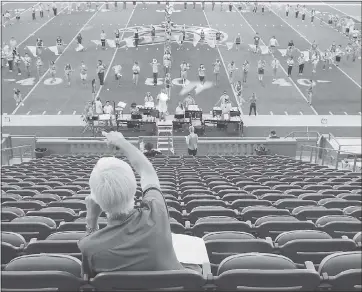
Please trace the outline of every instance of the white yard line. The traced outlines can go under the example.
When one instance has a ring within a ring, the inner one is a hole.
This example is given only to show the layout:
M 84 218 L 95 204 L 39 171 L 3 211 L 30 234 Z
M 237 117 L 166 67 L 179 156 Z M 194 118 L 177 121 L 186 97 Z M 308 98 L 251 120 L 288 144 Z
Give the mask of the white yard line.
M 44 23 L 38 28 L 33 32 L 27 36 L 24 40 L 20 42 L 17 46 L 18 47 L 22 45 L 24 43 L 31 37 L 35 35 L 35 33 L 36 33 L 42 28 L 55 18 L 57 16 L 54 16 L 48 20 Z M 63 12 L 64 9 L 63 9 L 59 11 L 58 15 Z
M 340 3 L 333 4 L 331 5 L 326 2 L 322 1 L 320 2 L 324 4 L 323 5 L 329 6 L 331 8 L 347 16 L 355 19 L 361 22 L 361 17 L 360 15 L 359 17 L 360 19 L 356 18 L 356 16 L 349 15 L 348 13 L 344 12 L 341 10 L 335 7 L 338 4 L 340 4 L 340 6 L 356 6 L 356 11 L 359 11 L 360 13 L 361 7 L 361 2 L 357 2 L 356 3 L 356 4 L 352 3 L 348 3 L 344 4 Z M 353 5 L 348 5 L 348 4 L 352 4 Z M 331 3 L 333 3 L 332 1 Z M 359 6 L 358 4 L 359 3 Z
M 95 12 L 89 19 L 75 35 L 74 37 L 64 49 L 62 54 L 58 56 L 54 62 L 56 63 L 64 53 L 71 45 L 76 38 L 78 34 L 82 32 L 83 30 L 91 21 L 97 14 L 101 9 L 104 4 L 102 4 L 99 9 L 100 10 L 95 11 Z M 49 71 L 49 67 L 43 75 L 42 75 L 38 81 L 28 93 L 24 98 L 23 101 L 24 103 L 26 100 L 32 93 L 43 80 L 48 73 Z M 19 104 L 12 113 L 13 114 L 15 114 L 20 107 L 21 105 Z M 38 31 L 40 29 L 39 27 Z M 63 11 L 65 8 L 62 10 Z
M 242 115 L 243 115 L 242 106 L 239 101 L 237 97 L 237 95 L 234 87 L 233 84 L 231 84 L 229 83 L 231 87 L 233 94 L 239 109 Z M 216 48 L 219 54 L 221 60 L 223 64 L 228 81 L 230 81 L 229 79 L 229 75 L 227 69 L 227 68 L 222 55 L 219 48 L 218 44 L 216 44 Z M 208 19 L 206 14 L 204 10 L 203 11 L 204 15 L 208 25 L 211 30 L 211 26 Z
M 292 29 L 301 37 L 308 43 L 311 45 L 313 44 L 303 35 L 291 25 L 280 16 L 272 9 L 270 10 L 286 24 Z M 342 69 L 340 67 L 336 66 L 337 69 L 339 70 L 349 79 L 357 86 L 361 89 L 361 85 L 359 84 L 350 76 Z M 319 49 L 317 50 L 321 53 L 322 53 Z
M 289 80 L 294 86 L 307 103 L 315 114 L 318 115 L 318 113 L 313 106 L 308 103 L 308 100 L 301 90 L 292 79 L 293 78 L 288 78 Z M 243 15 L 237 8 L 235 5 L 233 5 L 234 7 L 245 22 L 251 29 L 254 33 L 255 35 L 256 33 L 256 32 L 249 22 L 246 19 Z M 280 65 L 281 70 L 283 71 L 286 76 L 288 76 L 287 72 L 286 71 L 282 65 Z M 262 39 L 263 38 L 260 38 L 262 44 L 263 43 L 266 47 L 266 45 Z M 271 55 L 274 57 L 274 56 L 272 53 Z M 274 11 L 273 12 L 274 14 Z
M 8 21 L 4 23 L 3 24 L 4 28 L 5 26 L 5 25 L 15 19 L 16 19 L 16 15 L 13 17 Z M 19 14 L 21 15 L 26 12 L 32 9 L 32 6 L 31 7 L 30 7 Z M 37 3 L 33 5 L 34 6 L 41 4 L 39 3 L 41 2 L 37 2 Z
M 119 48 L 120 47 L 116 47 L 116 48 L 111 60 L 104 77 L 104 81 L 105 81 L 109 73 L 115 58 Z M 132 11 L 124 29 L 127 29 L 128 25 L 129 25 L 130 21 L 132 18 L 138 4 L 138 2 L 136 2 L 136 4 L 132 10 Z M 99 88 L 95 98 L 97 98 L 99 95 L 104 85 L 101 85 Z M 124 30 L 121 36 L 120 40 L 123 40 L 125 32 L 125 30 Z

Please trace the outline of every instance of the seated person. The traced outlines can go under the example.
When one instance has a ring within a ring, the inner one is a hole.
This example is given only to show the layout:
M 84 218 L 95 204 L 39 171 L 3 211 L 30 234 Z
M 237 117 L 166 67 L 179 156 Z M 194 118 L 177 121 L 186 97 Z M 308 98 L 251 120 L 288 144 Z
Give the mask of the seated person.
M 231 103 L 229 99 L 228 99 L 224 102 L 226 103 L 221 104 L 222 116 L 222 118 L 225 118 L 226 113 L 229 117 L 230 119 L 230 112 L 232 107 Z
M 270 132 L 269 138 L 274 139 L 278 139 L 281 137 L 277 136 L 276 131 L 275 132 L 274 130 Z
M 104 114 L 113 114 L 114 110 L 113 111 L 113 107 L 108 100 L 107 102 L 106 100 L 106 103 L 104 107 L 103 108 Z
M 175 114 L 175 118 L 179 118 L 182 114 L 184 117 L 185 113 L 185 110 L 182 103 L 180 101 L 177 107 L 176 106 Z
M 154 147 L 152 143 L 146 143 L 144 147 L 144 155 L 147 157 L 156 157 L 154 156 L 162 154 L 161 152 L 154 149 L 153 147 Z
M 96 164 L 90 176 L 89 182 L 91 193 L 85 200 L 87 210 L 86 223 L 87 236 L 82 239 L 77 243 L 82 254 L 83 268 L 83 273 L 93 277 L 100 272 L 121 271 L 153 271 L 180 270 L 185 267 L 178 261 L 173 246 L 168 211 L 160 186 L 159 180 L 156 172 L 150 161 L 133 145 L 125 139 L 121 133 L 117 132 L 104 133 L 108 144 L 118 148 L 130 162 L 141 178 L 140 182 L 143 193 L 143 198 L 139 209 L 134 206 L 137 183 L 134 172 L 129 164 L 114 157 L 102 157 Z M 107 226 L 99 231 L 98 219 L 103 210 L 107 215 L 108 221 Z
M 146 97 L 145 95 L 144 101 L 145 103 L 150 102 L 154 102 L 153 97 L 152 97 L 150 92 L 147 92 Z
M 259 155 L 267 155 L 268 153 L 268 149 L 267 151 L 266 147 L 262 144 L 258 146 L 257 147 L 255 150 L 256 154 Z
M 136 103 L 134 101 L 131 105 L 130 109 L 131 115 L 131 119 L 138 119 L 142 118 L 141 113 L 140 113 Z
M 186 110 L 188 109 L 189 105 L 195 105 L 196 103 L 194 99 L 194 97 L 193 99 L 190 93 L 189 93 L 187 97 L 184 99 L 183 104 Z

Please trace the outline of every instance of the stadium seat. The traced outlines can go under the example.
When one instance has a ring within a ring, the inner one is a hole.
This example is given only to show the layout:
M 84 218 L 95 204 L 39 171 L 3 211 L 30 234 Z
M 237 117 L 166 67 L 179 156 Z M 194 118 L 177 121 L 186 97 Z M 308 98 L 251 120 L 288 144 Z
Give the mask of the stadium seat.
M 32 239 L 28 244 L 25 249 L 25 254 L 38 254 L 49 253 L 64 254 L 72 256 L 81 260 L 82 256 L 77 244 L 79 240 L 73 239 L 75 240 L 57 240 L 53 238 L 50 240 L 46 239 L 42 240 Z
M 246 207 L 241 210 L 240 215 L 243 221 L 250 221 L 253 223 L 258 219 L 264 216 L 273 215 L 290 215 L 289 211 L 284 209 L 278 209 L 272 206 L 248 206 L 250 207 Z
M 321 277 L 321 287 L 328 290 L 337 291 L 360 291 L 361 289 L 362 269 L 361 271 L 362 261 L 362 256 L 361 251 L 352 251 L 350 252 L 340 252 L 332 254 L 323 259 L 319 267 L 318 271 Z
M 238 215 L 237 214 L 234 210 L 226 208 L 227 207 L 217 206 L 199 206 L 194 208 L 193 208 L 189 214 L 188 215 L 188 220 L 192 223 L 194 223 L 200 218 L 211 216 L 220 216 L 235 217 Z
M 362 207 L 360 206 L 350 206 L 343 209 L 343 213 L 346 215 L 354 217 L 360 220 L 361 222 L 362 218 Z
M 359 248 L 361 248 L 362 245 L 361 244 L 362 239 L 361 241 L 362 233 L 360 232 L 358 232 L 353 238 L 354 242 L 356 243 Z
M 25 216 L 25 212 L 21 208 L 13 207 L 1 207 L 1 222 L 9 222 L 18 217 L 20 217 Z
M 46 205 L 44 202 L 35 200 L 30 200 L 28 201 L 22 200 L 18 201 L 10 201 L 2 203 L 2 207 L 15 207 L 20 208 L 26 212 L 32 210 L 38 210 L 44 207 L 46 207 Z
M 259 291 L 292 291 L 314 291 L 318 286 L 320 281 L 318 273 L 316 272 L 312 263 L 306 263 L 307 269 L 298 269 L 294 262 L 285 257 L 280 255 L 260 253 L 248 253 L 230 256 L 222 261 L 219 266 L 217 277 L 215 277 L 216 290 L 243 291 L 248 291 L 252 290 Z
M 81 286 L 85 284 L 81 277 L 81 261 L 71 256 L 56 254 L 36 254 L 34 255 L 25 255 L 14 259 L 5 266 L 4 271 L 2 271 L 2 291 L 22 291 L 26 292 L 39 291 L 62 291 L 67 292 L 79 290 Z
M 275 247 L 279 250 L 281 254 L 289 258 L 300 267 L 302 267 L 306 261 L 310 261 L 314 263 L 316 268 L 325 257 L 335 252 L 344 251 L 353 251 L 356 249 L 356 245 L 353 240 L 345 238 L 333 238 L 328 234 L 324 232 L 316 230 L 294 230 L 292 231 L 284 232 L 278 235 L 275 240 Z
M 327 198 L 319 201 L 318 204 L 327 208 L 338 208 L 343 209 L 350 206 L 361 206 L 361 202 L 359 201 L 346 200 L 341 198 Z
M 21 196 L 17 194 L 13 194 L 9 193 L 10 194 L 4 193 L 6 194 L 1 195 L 1 203 L 3 203 L 9 201 L 18 201 L 22 199 L 22 197 Z
M 203 236 L 211 265 L 212 273 L 216 276 L 219 265 L 223 260 L 229 256 L 236 254 L 247 253 L 252 252 L 269 253 L 273 253 L 273 247 L 270 237 L 269 240 L 261 239 L 257 239 L 251 234 L 243 232 L 231 231 L 222 231 L 220 232 L 212 232 L 207 234 Z
M 281 233 L 286 231 L 299 230 L 314 230 L 315 226 L 312 222 L 306 221 L 301 221 L 296 218 L 292 216 L 273 215 L 269 215 L 260 218 L 255 221 L 254 226 L 255 230 L 261 238 L 270 237 L 274 239 Z
M 350 238 L 352 238 L 356 233 L 360 231 L 361 226 L 361 222 L 356 218 L 350 216 L 342 215 L 336 216 L 338 215 L 327 215 L 329 216 L 324 216 L 320 218 L 315 222 L 315 226 L 320 230 L 326 232 L 335 238 L 339 238 L 344 235 Z
M 187 269 L 182 270 L 168 271 L 156 271 L 138 272 L 134 271 L 122 272 L 110 272 L 97 274 L 94 278 L 90 280 L 90 284 L 98 291 L 146 291 L 144 290 L 153 291 L 173 291 L 177 290 L 188 291 L 201 291 L 206 283 L 206 278 L 198 272 Z
M 207 217 L 199 218 L 192 227 L 191 231 L 194 236 L 201 237 L 210 232 L 229 231 L 251 232 L 251 225 L 247 222 L 243 222 L 236 219 L 236 218 L 224 216 L 209 216 Z
M 61 207 L 46 207 L 36 211 L 31 211 L 27 212 L 28 217 L 29 216 L 40 216 L 47 217 L 52 219 L 57 223 L 64 221 L 70 222 L 75 220 L 78 217 L 74 210 L 69 208 Z
M 25 216 L 23 217 L 18 217 L 10 222 L 2 222 L 1 225 L 3 231 L 14 232 L 21 234 L 25 239 L 27 242 L 32 238 L 44 239 L 50 234 L 55 231 L 56 227 L 55 221 L 49 218 L 36 216 Z
M 327 209 L 326 207 L 322 206 L 301 206 L 294 208 L 291 213 L 294 216 L 300 220 L 310 220 L 314 222 L 321 217 L 329 215 L 343 215 L 343 211 L 340 209 L 335 208 Z

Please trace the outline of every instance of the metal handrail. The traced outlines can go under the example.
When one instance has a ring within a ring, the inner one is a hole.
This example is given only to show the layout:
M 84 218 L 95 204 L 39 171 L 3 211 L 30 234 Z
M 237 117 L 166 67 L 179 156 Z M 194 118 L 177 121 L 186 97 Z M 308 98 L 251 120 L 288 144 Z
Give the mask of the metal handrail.
M 335 158 L 332 156 L 330 156 L 331 160 L 335 159 L 335 161 L 334 165 L 333 165 L 337 170 L 340 162 L 339 159 L 341 155 L 352 157 L 353 157 L 353 167 L 352 171 L 356 172 L 357 162 L 357 161 L 362 159 L 360 157 L 361 155 L 359 154 L 345 151 L 333 149 L 334 148 L 325 148 L 316 146 L 306 145 L 302 145 L 300 150 L 299 159 L 300 160 L 302 160 L 303 155 L 303 151 L 308 149 L 311 150 L 309 156 L 310 154 L 309 162 L 312 163 L 313 161 L 313 154 L 315 154 L 314 161 L 314 163 L 319 163 L 322 165 L 326 164 L 325 163 L 325 158 L 326 158 L 324 154 L 326 152 L 330 152 L 335 153 Z
M 312 135 L 316 134 L 316 139 L 319 139 L 321 135 L 319 132 L 315 131 L 292 131 L 292 132 L 285 136 L 285 138 L 292 137 L 290 138 L 295 138 L 296 136 L 296 134 L 307 134 L 308 141 L 311 137 L 309 136 Z M 303 137 L 298 136 L 301 138 Z
M 31 157 L 33 160 L 34 156 L 33 145 L 22 145 L 20 146 L 13 146 L 15 147 L 1 149 L 1 152 L 5 154 L 6 162 L 7 160 L 7 165 L 10 165 L 10 160 L 14 158 L 14 150 L 15 150 L 19 149 L 20 161 L 23 162 L 23 148 L 24 150 L 25 148 L 24 153 L 27 148 L 30 148 Z M 8 155 L 8 153 L 10 150 L 10 155 Z

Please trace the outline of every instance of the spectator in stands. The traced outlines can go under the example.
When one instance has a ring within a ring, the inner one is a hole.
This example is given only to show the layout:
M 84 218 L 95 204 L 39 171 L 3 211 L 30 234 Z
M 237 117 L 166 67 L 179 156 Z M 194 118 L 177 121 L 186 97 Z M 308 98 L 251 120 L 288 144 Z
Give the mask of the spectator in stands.
M 143 193 L 143 199 L 140 208 L 134 209 L 135 196 L 137 188 L 137 182 L 133 171 L 129 164 L 114 157 L 104 157 L 99 160 L 92 171 L 89 181 L 91 193 L 85 200 L 87 209 L 86 226 L 87 236 L 80 240 L 78 244 L 83 260 L 83 273 L 93 277 L 99 272 L 120 271 L 153 271 L 180 270 L 184 268 L 178 261 L 173 247 L 168 212 L 155 169 L 145 156 L 133 145 L 125 139 L 121 133 L 117 132 L 103 133 L 108 144 L 120 149 L 140 176 L 140 182 Z M 106 227 L 99 231 L 98 218 L 103 211 L 107 214 L 108 222 Z
M 178 117 L 182 115 L 184 116 L 185 114 L 185 109 L 182 103 L 180 101 L 178 105 L 176 108 L 175 112 L 175 116 L 179 116 Z
M 186 137 L 186 143 L 188 146 L 188 154 L 191 155 L 196 156 L 197 154 L 198 134 L 194 133 L 194 127 L 192 126 L 190 126 L 189 129 L 190 134 Z
M 190 92 L 186 98 L 185 98 L 183 102 L 185 109 L 188 109 L 189 105 L 194 105 L 196 104 L 194 99 L 191 95 L 191 94 Z
M 269 137 L 269 138 L 274 139 L 278 139 L 281 137 L 277 136 L 276 131 L 275 132 L 274 130 L 270 132 Z
M 144 150 L 144 155 L 147 157 L 155 157 L 157 155 L 163 154 L 159 151 L 155 150 L 153 144 L 151 143 L 146 143 L 144 147 L 145 151 Z
M 266 155 L 268 154 L 268 150 L 266 148 L 263 144 L 259 145 L 258 145 L 255 150 L 256 154 L 259 155 Z

